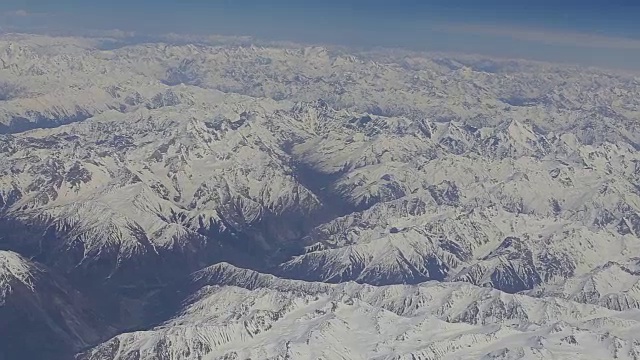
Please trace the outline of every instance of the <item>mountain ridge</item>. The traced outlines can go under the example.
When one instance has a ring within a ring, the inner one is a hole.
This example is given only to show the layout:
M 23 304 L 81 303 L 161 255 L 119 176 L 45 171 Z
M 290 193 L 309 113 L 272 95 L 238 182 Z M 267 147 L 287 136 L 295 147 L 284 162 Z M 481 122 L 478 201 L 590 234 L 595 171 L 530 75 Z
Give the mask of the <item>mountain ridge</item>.
M 638 358 L 639 348 L 632 335 L 638 328 L 637 254 L 640 250 L 640 80 L 632 75 L 561 65 L 385 51 L 360 51 L 330 47 L 258 46 L 226 42 L 130 44 L 104 47 L 99 39 L 1 35 L 0 50 L 0 249 L 20 254 L 22 262 L 52 275 L 38 299 L 51 293 L 80 294 L 119 335 L 100 330 L 80 348 L 71 342 L 80 359 L 315 358 L 437 359 L 442 358 L 529 359 L 560 358 Z M 352 334 L 359 344 L 345 343 Z

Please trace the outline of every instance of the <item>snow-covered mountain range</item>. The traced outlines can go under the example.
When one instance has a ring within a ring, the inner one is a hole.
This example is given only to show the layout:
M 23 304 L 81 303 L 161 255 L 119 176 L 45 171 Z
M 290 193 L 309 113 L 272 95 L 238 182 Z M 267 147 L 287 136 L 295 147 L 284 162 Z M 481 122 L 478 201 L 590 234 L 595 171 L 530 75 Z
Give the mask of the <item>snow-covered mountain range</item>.
M 506 359 L 535 358 L 575 359 L 608 358 L 633 359 L 640 356 L 640 341 L 636 338 L 640 327 L 636 312 L 624 313 L 562 299 L 543 299 L 522 295 L 506 294 L 497 290 L 458 283 L 427 282 L 416 286 L 392 285 L 378 287 L 351 282 L 332 285 L 283 279 L 237 268 L 225 263 L 206 268 L 194 274 L 188 287 L 196 292 L 183 305 L 175 318 L 149 330 L 122 334 L 81 355 L 79 359 L 177 358 L 242 359 L 315 359 L 319 358 L 360 359 Z
M 9 34 L 0 36 L 0 241 L 1 299 L 26 299 L 38 313 L 28 324 L 48 324 L 38 331 L 63 338 L 60 354 L 79 352 L 78 359 L 573 359 L 640 358 L 640 206 L 640 76 L 534 62 L 389 51 L 362 51 L 325 47 L 149 43 L 106 47 L 105 40 Z M 16 318 L 0 315 L 1 332 Z M 60 293 L 70 298 L 45 306 Z M 87 303 L 94 307 L 91 317 L 83 310 Z M 0 312 L 14 306 L 3 300 Z

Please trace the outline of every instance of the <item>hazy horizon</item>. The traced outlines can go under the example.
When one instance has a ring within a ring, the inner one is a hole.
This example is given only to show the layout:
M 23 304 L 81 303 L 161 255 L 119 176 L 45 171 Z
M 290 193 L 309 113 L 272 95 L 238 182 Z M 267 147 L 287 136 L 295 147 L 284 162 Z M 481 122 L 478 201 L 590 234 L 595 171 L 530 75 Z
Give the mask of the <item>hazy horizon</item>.
M 499 0 L 486 1 L 481 4 L 467 0 L 439 1 L 333 1 L 314 2 L 279 0 L 265 3 L 254 0 L 224 1 L 194 1 L 180 2 L 172 0 L 126 2 L 122 0 L 107 2 L 94 0 L 78 1 L 8 0 L 0 4 L 0 31 L 45 33 L 63 31 L 70 34 L 84 35 L 91 31 L 117 30 L 153 35 L 170 33 L 250 36 L 258 39 L 357 46 L 399 47 L 411 50 L 468 53 L 499 57 L 518 58 L 633 70 L 640 70 L 640 25 L 635 21 L 640 15 L 640 5 L 627 1 L 557 1 L 540 1 L 528 4 L 520 4 Z

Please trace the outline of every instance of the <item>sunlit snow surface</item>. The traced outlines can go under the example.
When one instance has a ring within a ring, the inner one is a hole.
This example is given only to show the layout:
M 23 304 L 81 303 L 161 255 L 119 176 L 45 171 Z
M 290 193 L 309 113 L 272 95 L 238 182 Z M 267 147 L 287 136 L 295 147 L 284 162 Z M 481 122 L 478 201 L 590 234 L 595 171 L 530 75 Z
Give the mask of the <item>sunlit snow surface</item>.
M 323 47 L 141 44 L 100 51 L 100 40 L 4 34 L 0 41 L 0 246 L 13 251 L 0 254 L 0 302 L 14 295 L 17 282 L 39 295 L 32 268 L 71 279 L 81 292 L 97 283 L 110 289 L 181 289 L 180 298 L 158 324 L 114 337 L 106 330 L 101 345 L 79 341 L 74 345 L 81 359 L 572 359 L 640 359 L 640 77 L 612 71 L 527 62 L 383 51 L 361 52 Z

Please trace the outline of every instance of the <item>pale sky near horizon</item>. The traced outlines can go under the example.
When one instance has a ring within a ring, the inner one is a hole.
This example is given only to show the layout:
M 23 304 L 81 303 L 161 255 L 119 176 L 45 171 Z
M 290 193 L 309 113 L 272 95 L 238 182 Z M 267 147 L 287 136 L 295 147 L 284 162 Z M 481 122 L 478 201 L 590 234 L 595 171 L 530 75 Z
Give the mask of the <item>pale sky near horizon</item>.
M 347 45 L 398 47 L 415 50 L 467 52 L 491 56 L 512 57 L 628 69 L 640 71 L 640 0 L 578 1 L 568 0 L 544 1 L 466 0 L 370 0 L 366 1 L 348 0 L 307 1 L 279 0 L 266 1 L 252 0 L 128 0 L 1 0 L 0 5 L 0 30 L 26 32 L 65 31 L 82 35 L 85 31 L 118 29 L 148 34 L 175 33 L 198 34 L 247 35 L 266 40 L 284 40 L 312 43 L 317 42 Z

